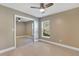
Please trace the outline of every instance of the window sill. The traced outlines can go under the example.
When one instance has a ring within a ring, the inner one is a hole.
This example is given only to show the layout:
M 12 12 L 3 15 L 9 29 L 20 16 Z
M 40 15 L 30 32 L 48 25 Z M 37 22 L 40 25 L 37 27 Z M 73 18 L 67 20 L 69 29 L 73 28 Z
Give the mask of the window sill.
M 47 36 L 46 36 L 42 36 L 42 38 L 51 38 Z

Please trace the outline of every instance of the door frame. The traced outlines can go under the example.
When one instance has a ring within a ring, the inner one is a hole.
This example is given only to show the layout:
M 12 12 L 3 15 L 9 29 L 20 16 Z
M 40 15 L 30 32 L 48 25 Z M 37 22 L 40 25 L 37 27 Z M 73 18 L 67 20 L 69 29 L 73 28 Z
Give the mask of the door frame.
M 18 17 L 28 19 L 33 21 L 32 26 L 32 31 L 33 41 L 34 43 L 34 22 L 35 20 L 33 18 L 22 16 L 15 14 L 14 17 L 14 25 L 13 29 L 14 27 L 13 31 L 14 30 L 13 34 L 14 38 L 14 45 L 16 49 L 16 17 Z

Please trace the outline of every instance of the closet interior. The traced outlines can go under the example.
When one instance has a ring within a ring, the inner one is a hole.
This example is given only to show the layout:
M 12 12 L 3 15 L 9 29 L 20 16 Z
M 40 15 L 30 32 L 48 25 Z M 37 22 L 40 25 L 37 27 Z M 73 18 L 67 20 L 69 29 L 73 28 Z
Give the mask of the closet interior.
M 16 17 L 16 47 L 19 47 L 25 45 L 30 42 L 33 42 L 33 20 L 31 20 L 24 18 L 20 17 Z

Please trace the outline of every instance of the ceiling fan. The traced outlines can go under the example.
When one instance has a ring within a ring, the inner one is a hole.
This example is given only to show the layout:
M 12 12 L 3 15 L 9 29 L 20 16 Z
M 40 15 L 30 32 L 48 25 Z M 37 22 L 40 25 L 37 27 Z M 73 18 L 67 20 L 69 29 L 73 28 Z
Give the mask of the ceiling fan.
M 41 13 L 44 13 L 46 8 L 50 7 L 54 4 L 52 3 L 47 3 L 49 4 L 41 3 L 40 2 L 40 7 L 37 7 L 31 6 L 31 8 L 39 9 Z

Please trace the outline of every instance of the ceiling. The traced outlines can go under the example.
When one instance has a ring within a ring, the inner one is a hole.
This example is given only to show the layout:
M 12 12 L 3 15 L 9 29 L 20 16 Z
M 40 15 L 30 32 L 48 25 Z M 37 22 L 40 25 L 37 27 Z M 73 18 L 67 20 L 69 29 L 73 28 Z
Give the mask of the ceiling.
M 25 17 L 17 15 L 16 18 L 16 22 L 25 22 L 32 21 L 34 20 L 26 17 Z
M 0 5 L 3 5 L 7 7 L 9 7 L 13 9 L 15 9 L 28 14 L 32 15 L 36 17 L 42 17 L 46 16 L 57 13 L 65 11 L 71 9 L 79 7 L 79 3 L 54 3 L 54 5 L 46 9 L 45 13 L 41 14 L 43 13 L 40 13 L 39 9 L 33 9 L 29 7 L 34 6 L 39 7 L 39 3 L 3 3 Z

